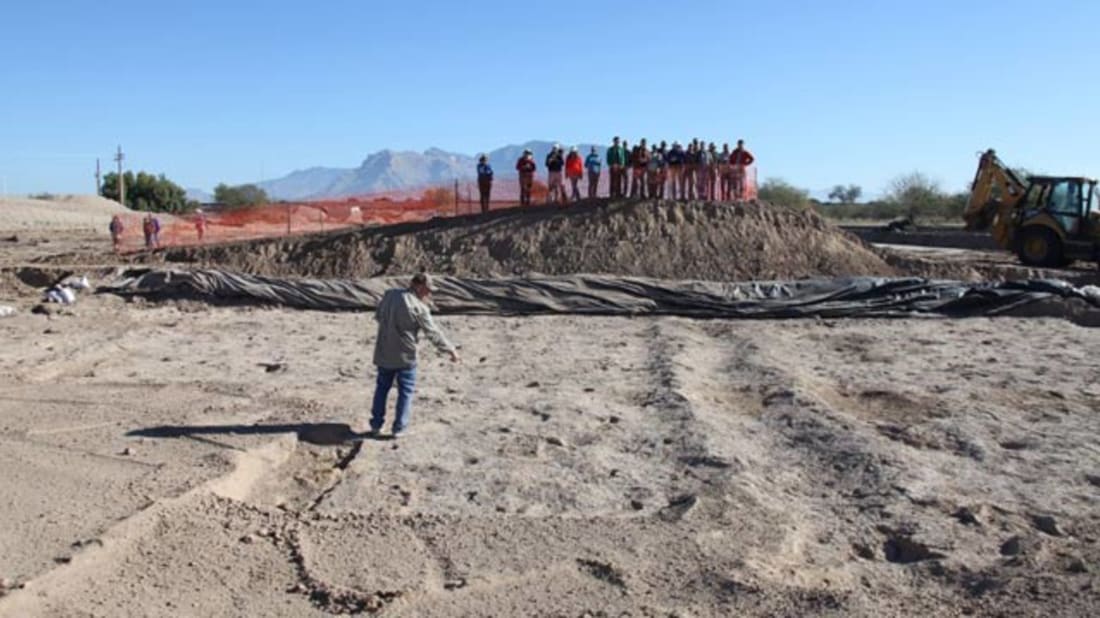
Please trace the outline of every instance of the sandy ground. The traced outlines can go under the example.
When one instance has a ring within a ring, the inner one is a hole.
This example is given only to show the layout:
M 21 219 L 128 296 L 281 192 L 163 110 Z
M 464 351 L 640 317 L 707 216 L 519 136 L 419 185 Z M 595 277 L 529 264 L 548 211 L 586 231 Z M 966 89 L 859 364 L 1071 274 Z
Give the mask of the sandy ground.
M 99 235 L 105 238 L 109 237 L 108 225 L 113 214 L 133 214 L 133 212 L 117 203 L 95 195 L 65 195 L 49 199 L 26 198 L 11 196 L 0 196 L 0 232 L 49 229 L 66 230 L 79 230 Z
M 342 441 L 366 424 L 374 321 L 364 314 L 131 303 L 107 296 L 86 298 L 66 315 L 20 315 L 0 320 L 0 496 L 0 575 L 11 590 L 0 601 L 3 616 L 318 616 L 380 609 L 387 616 L 1023 615 L 1095 615 L 1100 608 L 1100 385 L 1099 332 L 1054 319 L 740 322 L 578 317 L 440 319 L 465 354 L 457 367 L 426 351 L 411 435 L 399 441 Z
M 374 322 L 370 315 L 145 302 L 85 294 L 76 306 L 47 316 L 29 313 L 44 282 L 70 272 L 107 276 L 118 265 L 164 262 L 166 254 L 114 257 L 99 230 L 56 232 L 37 224 L 0 234 L 0 304 L 17 308 L 0 329 L 0 616 L 313 616 L 373 612 L 386 616 L 1097 615 L 1100 611 L 1100 435 L 1097 331 L 1056 319 L 705 321 L 671 318 L 539 317 L 445 317 L 439 320 L 463 349 L 460 366 L 425 350 L 411 435 L 399 441 L 355 439 L 367 421 Z M 913 251 L 890 258 L 918 271 L 982 274 L 1009 268 L 999 256 Z M 39 204 L 21 221 L 38 222 Z

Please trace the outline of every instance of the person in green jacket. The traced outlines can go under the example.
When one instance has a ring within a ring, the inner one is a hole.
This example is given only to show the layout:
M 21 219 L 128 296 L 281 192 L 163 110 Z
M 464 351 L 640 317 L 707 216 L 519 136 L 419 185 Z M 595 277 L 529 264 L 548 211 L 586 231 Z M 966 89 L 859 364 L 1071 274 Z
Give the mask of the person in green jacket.
M 625 170 L 627 162 L 627 152 L 624 146 L 620 144 L 620 138 L 617 136 L 613 138 L 613 145 L 607 150 L 606 159 L 609 168 L 610 180 L 610 198 L 619 198 L 623 197 L 623 191 L 625 187 Z

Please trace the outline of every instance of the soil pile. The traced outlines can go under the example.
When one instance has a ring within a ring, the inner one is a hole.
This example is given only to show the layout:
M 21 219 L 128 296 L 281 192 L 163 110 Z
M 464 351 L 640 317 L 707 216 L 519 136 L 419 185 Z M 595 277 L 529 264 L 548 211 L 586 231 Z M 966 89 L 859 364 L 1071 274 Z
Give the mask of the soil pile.
M 758 202 L 739 205 L 662 202 L 613 202 L 599 201 L 566 208 L 541 207 L 318 235 L 212 247 L 169 250 L 167 261 L 188 262 L 260 274 L 354 278 L 411 273 L 421 269 L 462 276 L 599 273 L 674 279 L 734 280 L 867 275 L 895 275 L 899 272 L 858 238 L 836 228 L 816 214 Z
M 48 199 L 20 198 L 8 196 L 0 196 L 0 230 L 7 231 L 38 230 L 48 229 L 57 230 L 90 230 L 107 237 L 110 218 L 115 214 L 132 214 L 132 211 L 113 201 L 95 195 L 70 195 Z

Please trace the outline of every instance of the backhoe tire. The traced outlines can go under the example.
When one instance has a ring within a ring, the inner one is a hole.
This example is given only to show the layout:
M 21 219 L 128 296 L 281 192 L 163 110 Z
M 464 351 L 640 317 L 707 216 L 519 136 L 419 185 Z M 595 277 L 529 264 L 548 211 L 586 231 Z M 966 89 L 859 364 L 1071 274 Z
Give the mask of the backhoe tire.
M 1020 260 L 1024 265 L 1043 267 L 1056 267 L 1064 262 L 1062 243 L 1056 234 L 1048 228 L 1039 226 L 1031 226 L 1021 230 L 1017 252 Z

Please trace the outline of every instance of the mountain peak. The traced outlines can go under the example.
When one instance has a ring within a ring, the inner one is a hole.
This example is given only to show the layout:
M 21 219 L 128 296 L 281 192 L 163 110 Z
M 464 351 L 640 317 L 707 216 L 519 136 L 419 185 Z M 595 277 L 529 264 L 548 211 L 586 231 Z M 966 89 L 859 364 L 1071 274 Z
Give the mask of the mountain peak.
M 476 177 L 477 156 L 450 152 L 434 146 L 421 152 L 397 151 L 386 148 L 367 155 L 357 168 L 346 169 L 316 167 L 294 172 L 280 178 L 259 184 L 273 199 L 298 200 L 345 197 L 398 190 L 417 189 L 431 186 L 448 185 L 455 180 L 468 180 Z M 532 140 L 519 144 L 506 146 L 485 152 L 499 179 L 514 175 L 514 163 L 526 148 L 533 151 L 537 161 L 543 160 L 554 142 L 547 140 Z M 579 145 L 585 153 L 590 145 Z M 567 147 L 573 144 L 562 144 Z

